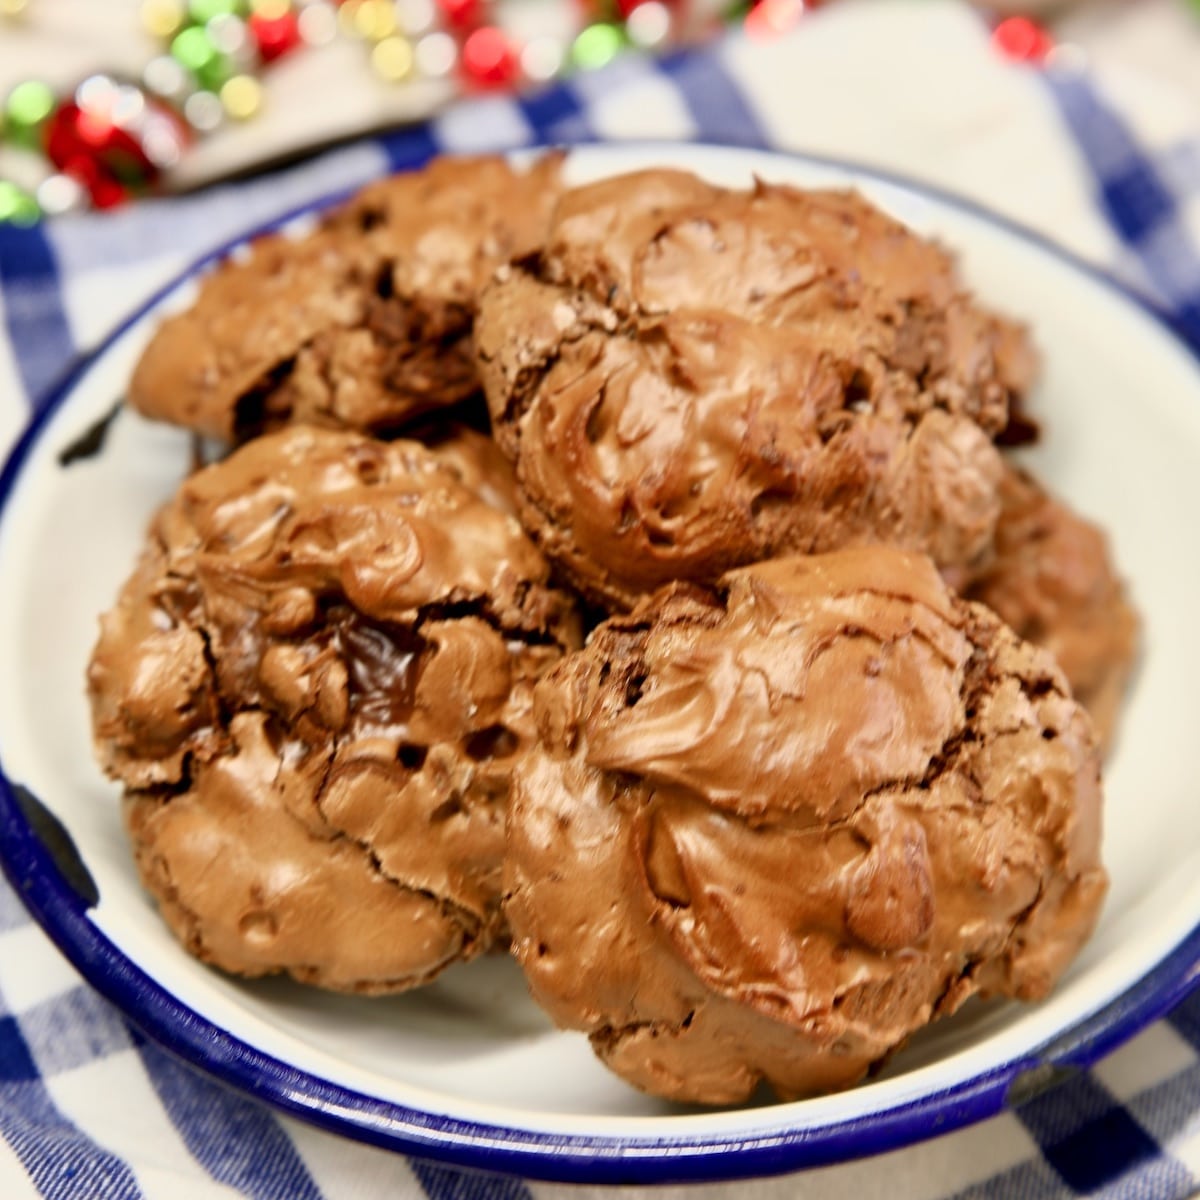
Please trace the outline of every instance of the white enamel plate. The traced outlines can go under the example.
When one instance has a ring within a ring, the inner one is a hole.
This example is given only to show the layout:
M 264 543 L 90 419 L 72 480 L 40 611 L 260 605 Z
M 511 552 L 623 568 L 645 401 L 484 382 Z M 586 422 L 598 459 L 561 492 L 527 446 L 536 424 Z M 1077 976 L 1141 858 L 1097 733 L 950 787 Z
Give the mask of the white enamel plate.
M 282 1109 L 352 1137 L 447 1162 L 543 1178 L 603 1181 L 718 1179 L 774 1172 L 872 1153 L 980 1119 L 1053 1079 L 1060 1068 L 1087 1064 L 1183 997 L 1200 963 L 1200 758 L 1196 756 L 1195 688 L 1200 676 L 1200 626 L 1192 612 L 1200 581 L 1193 522 L 1200 509 L 1200 367 L 1164 325 L 1115 286 L 1035 239 L 959 202 L 843 166 L 712 147 L 578 148 L 568 167 L 575 181 L 653 164 L 685 166 L 722 183 L 748 184 L 753 176 L 811 186 L 852 185 L 924 234 L 935 234 L 960 255 L 965 275 L 986 303 L 1030 321 L 1046 362 L 1034 407 L 1047 432 L 1031 463 L 1056 491 L 1105 527 L 1144 620 L 1143 660 L 1106 776 L 1106 855 L 1113 886 L 1095 936 L 1050 999 L 1039 1005 L 981 1004 L 926 1032 L 873 1081 L 831 1098 L 714 1112 L 678 1109 L 630 1090 L 595 1061 L 582 1035 L 557 1032 L 532 1004 L 514 963 L 493 959 L 452 970 L 423 992 L 376 1001 L 326 995 L 280 981 L 236 982 L 190 959 L 172 939 L 139 885 L 121 824 L 117 790 L 94 766 L 83 679 L 98 620 L 131 568 L 152 510 L 174 490 L 191 460 L 188 436 L 119 411 L 100 447 L 63 465 L 63 453 L 112 409 L 162 309 L 186 304 L 193 284 L 187 279 L 119 330 L 71 379 L 23 438 L 0 478 L 0 850 L 8 875 L 49 933 L 88 979 L 154 1038 L 219 1078 Z

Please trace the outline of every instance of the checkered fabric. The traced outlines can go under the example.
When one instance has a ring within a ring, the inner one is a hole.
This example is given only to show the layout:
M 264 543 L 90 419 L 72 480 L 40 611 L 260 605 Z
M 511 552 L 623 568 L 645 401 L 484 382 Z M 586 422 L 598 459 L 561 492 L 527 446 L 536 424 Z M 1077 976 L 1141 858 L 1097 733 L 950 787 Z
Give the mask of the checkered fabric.
M 159 286 L 215 245 L 313 199 L 422 161 L 432 153 L 638 137 L 687 139 L 820 152 L 901 171 L 980 200 L 1117 271 L 1160 305 L 1200 353 L 1200 137 L 1161 136 L 1178 123 L 1147 117 L 1085 72 L 1034 71 L 998 61 L 978 20 L 954 4 L 888 1 L 829 10 L 780 41 L 757 46 L 736 38 L 657 62 L 633 56 L 536 97 L 475 99 L 449 108 L 430 124 L 359 142 L 281 172 L 105 215 L 66 219 L 31 230 L 0 229 L 0 444 L 7 445 L 68 363 Z M 258 1200 L 357 1200 L 428 1195 L 439 1200 L 578 1200 L 591 1190 L 464 1174 L 356 1144 L 298 1124 L 209 1081 L 152 1044 L 77 977 L 31 920 L 7 885 L 0 883 L 0 1198 L 254 1197 Z M 1013 1112 L 936 1140 L 872 1159 L 754 1184 L 660 1189 L 661 1196 L 862 1197 L 1184 1197 L 1200 1182 L 1200 1001 L 1197 996 L 1098 1064 Z

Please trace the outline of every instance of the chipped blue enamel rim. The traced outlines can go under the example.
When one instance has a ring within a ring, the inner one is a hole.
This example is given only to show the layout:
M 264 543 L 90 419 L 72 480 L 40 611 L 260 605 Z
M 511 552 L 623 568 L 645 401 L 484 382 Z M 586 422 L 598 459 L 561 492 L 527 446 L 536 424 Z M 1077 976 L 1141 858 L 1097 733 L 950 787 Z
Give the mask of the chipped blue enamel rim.
M 45 931 L 90 984 L 150 1037 L 185 1061 L 239 1091 L 318 1127 L 365 1143 L 462 1168 L 550 1181 L 615 1184 L 682 1183 L 751 1178 L 836 1163 L 891 1150 L 981 1121 L 1040 1093 L 1062 1078 L 1087 1067 L 1180 1003 L 1200 982 L 1200 923 L 1147 974 L 1088 1018 L 1030 1052 L 936 1092 L 858 1117 L 795 1129 L 781 1127 L 771 1108 L 762 1109 L 765 1128 L 675 1136 L 558 1134 L 469 1121 L 412 1108 L 349 1089 L 261 1052 L 190 1009 L 143 971 L 97 928 L 88 915 L 88 901 L 67 878 L 79 879 L 78 866 L 58 864 L 74 848 L 31 820 L 28 795 L 19 801 L 20 781 L 9 779 L 0 766 L 0 862 L 10 882 Z M 839 170 L 904 190 L 981 219 L 1034 246 L 1151 318 L 1195 363 L 1196 351 L 1181 337 L 1169 317 L 1101 271 L 1034 232 L 971 201 L 901 176 L 832 157 L 776 154 L 779 159 Z M 49 421 L 108 347 L 198 269 L 227 253 L 235 241 L 200 260 L 123 321 L 98 348 L 72 366 L 23 433 L 0 473 L 0 527 L 8 517 L 14 490 Z M 333 196 L 293 211 L 271 223 L 272 228 L 340 198 Z

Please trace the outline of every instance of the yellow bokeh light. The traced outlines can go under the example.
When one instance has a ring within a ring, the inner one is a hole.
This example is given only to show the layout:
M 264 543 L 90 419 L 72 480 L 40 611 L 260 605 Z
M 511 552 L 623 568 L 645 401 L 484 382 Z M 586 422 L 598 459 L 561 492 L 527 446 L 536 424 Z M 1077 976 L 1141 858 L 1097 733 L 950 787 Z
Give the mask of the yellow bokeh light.
M 387 0 L 361 0 L 356 9 L 354 17 L 354 29 L 359 36 L 366 39 L 377 41 L 390 37 L 396 31 L 396 18 L 394 6 Z
M 263 95 L 260 83 L 249 75 L 238 75 L 228 80 L 221 88 L 220 95 L 221 104 L 230 117 L 237 120 L 247 120 L 258 112 L 262 105 Z
M 143 0 L 140 10 L 141 23 L 149 34 L 157 39 L 164 40 L 170 37 L 180 29 L 184 18 L 184 8 L 181 0 Z
M 412 74 L 414 63 L 414 52 L 412 46 L 406 39 L 397 36 L 384 39 L 377 44 L 372 52 L 371 59 L 372 66 L 378 75 L 391 82 L 400 82 Z

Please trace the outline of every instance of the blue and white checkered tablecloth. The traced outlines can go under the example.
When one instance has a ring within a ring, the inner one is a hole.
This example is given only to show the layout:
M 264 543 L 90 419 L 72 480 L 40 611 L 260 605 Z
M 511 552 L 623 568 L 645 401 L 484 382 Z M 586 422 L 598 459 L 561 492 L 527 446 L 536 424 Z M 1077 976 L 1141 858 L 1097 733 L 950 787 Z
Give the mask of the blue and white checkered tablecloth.
M 430 124 L 356 142 L 289 169 L 112 214 L 71 218 L 28 231 L 0 227 L 0 445 L 8 445 L 64 366 L 188 262 L 239 232 L 325 193 L 344 190 L 430 153 L 634 137 L 702 140 L 808 151 L 869 163 L 931 182 L 982 202 L 1118 272 L 1164 307 L 1200 352 L 1200 113 L 1182 114 L 1157 92 L 1095 78 L 1073 63 L 1042 73 L 998 60 L 977 17 L 948 0 L 864 0 L 820 13 L 786 38 L 759 45 L 734 37 L 658 63 L 634 57 L 537 97 L 474 99 L 444 111 Z M 217 1086 L 150 1043 L 82 982 L 37 928 L 7 885 L 0 883 L 0 1198 L 256 1197 L 260 1200 L 373 1200 L 378 1197 L 581 1200 L 592 1190 L 466 1175 L 352 1143 L 301 1125 Z M 659 1190 L 662 1197 L 867 1197 L 1183 1197 L 1200 1185 L 1200 995 L 1086 1072 L 1014 1111 L 958 1133 L 880 1157 L 759 1183 Z

